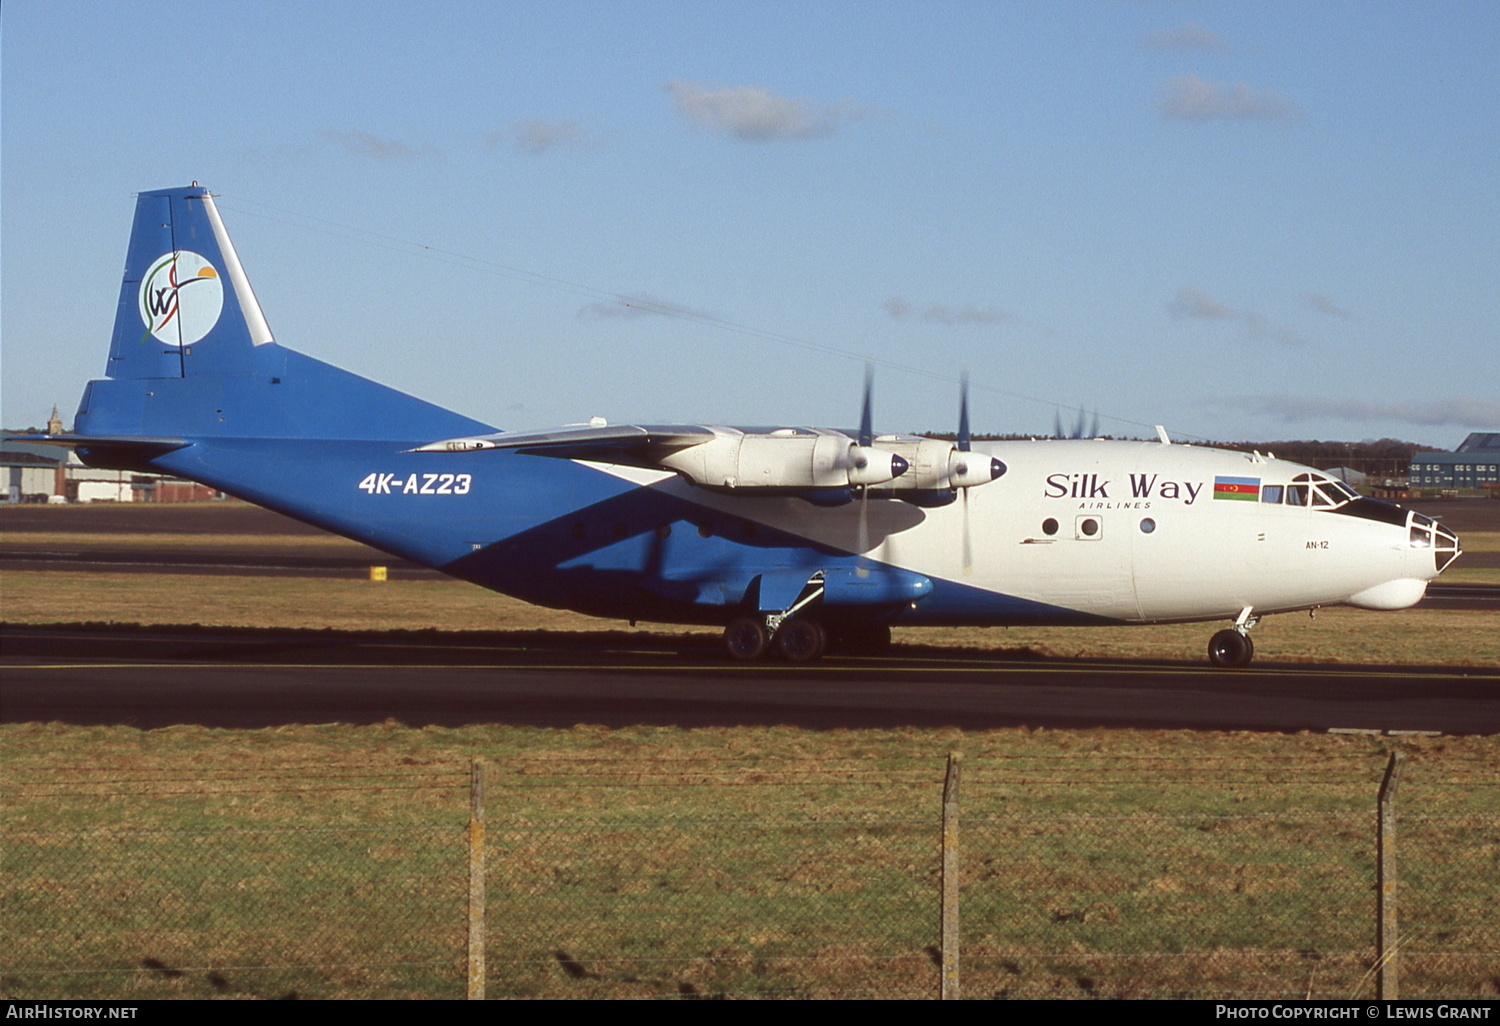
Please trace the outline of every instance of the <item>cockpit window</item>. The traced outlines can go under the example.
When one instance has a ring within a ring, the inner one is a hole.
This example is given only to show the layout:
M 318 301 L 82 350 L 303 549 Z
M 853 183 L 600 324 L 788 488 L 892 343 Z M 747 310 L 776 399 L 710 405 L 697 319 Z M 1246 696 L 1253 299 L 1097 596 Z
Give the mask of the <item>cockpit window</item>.
M 1263 485 L 1261 489 L 1261 500 L 1263 503 L 1278 504 L 1282 502 L 1283 486 L 1279 485 Z
M 1305 505 L 1310 503 L 1313 508 L 1330 509 L 1342 506 L 1359 497 L 1358 493 L 1346 484 L 1319 474 L 1302 473 L 1294 476 L 1292 485 L 1287 488 L 1286 502 L 1290 505 Z

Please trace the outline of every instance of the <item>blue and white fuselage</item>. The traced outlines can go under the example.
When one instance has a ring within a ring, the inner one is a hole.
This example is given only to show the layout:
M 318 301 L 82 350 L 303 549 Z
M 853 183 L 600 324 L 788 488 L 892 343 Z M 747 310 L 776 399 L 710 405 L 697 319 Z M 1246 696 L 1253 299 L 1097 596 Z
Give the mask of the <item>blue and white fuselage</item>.
M 1238 666 L 1250 657 L 1236 642 L 1260 614 L 1344 603 L 1381 610 L 1410 606 L 1459 550 L 1455 536 L 1419 513 L 1367 499 L 1311 468 L 1264 456 L 1157 442 L 1043 441 L 968 443 L 966 417 L 959 442 L 803 428 L 749 431 L 712 425 L 584 426 L 527 434 L 505 433 L 282 347 L 273 338 L 207 191 L 195 186 L 140 195 L 106 378 L 89 383 L 69 441 L 88 463 L 180 475 L 463 579 L 539 604 L 629 620 L 724 624 L 731 653 L 751 658 L 778 644 L 793 659 L 820 655 L 829 635 L 868 640 L 893 625 L 1099 624 L 1234 619 L 1237 629 L 1216 635 L 1215 661 Z

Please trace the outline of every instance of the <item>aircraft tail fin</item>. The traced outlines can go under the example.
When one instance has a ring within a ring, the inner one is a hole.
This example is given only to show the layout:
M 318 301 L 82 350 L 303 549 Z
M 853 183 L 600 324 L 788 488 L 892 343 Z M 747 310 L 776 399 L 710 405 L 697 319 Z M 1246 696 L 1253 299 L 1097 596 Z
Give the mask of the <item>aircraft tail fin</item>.
M 251 370 L 250 349 L 273 341 L 273 336 L 209 192 L 195 183 L 191 187 L 143 192 L 138 197 L 106 373 L 111 378 L 181 378 L 192 372 L 228 372 Z
M 433 438 L 486 433 L 495 429 L 276 344 L 210 193 L 196 185 L 139 193 L 104 380 L 90 382 L 75 420 L 77 434 L 114 439 L 136 436 L 186 438 L 218 436 L 426 441 Z

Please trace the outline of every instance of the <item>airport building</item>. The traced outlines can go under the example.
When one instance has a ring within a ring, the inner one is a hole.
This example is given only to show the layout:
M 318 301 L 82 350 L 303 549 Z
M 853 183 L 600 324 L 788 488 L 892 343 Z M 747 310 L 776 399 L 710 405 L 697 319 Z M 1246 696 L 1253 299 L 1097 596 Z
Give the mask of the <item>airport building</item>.
M 1454 452 L 1417 452 L 1412 459 L 1409 472 L 1409 485 L 1414 489 L 1477 490 L 1500 491 L 1500 432 L 1478 432 L 1470 434 Z
M 155 474 L 92 468 L 85 466 L 72 451 L 51 446 L 31 445 L 7 439 L 0 448 L 0 481 L 4 486 L 0 503 L 127 502 L 168 502 L 220 498 L 219 492 L 197 483 Z
M 5 438 L 0 444 L 0 482 L 4 487 L 0 503 L 127 502 L 172 502 L 220 498 L 221 493 L 197 483 L 163 475 L 92 468 L 85 466 L 72 449 Z M 47 428 L 48 433 L 57 434 L 63 431 L 55 406 Z

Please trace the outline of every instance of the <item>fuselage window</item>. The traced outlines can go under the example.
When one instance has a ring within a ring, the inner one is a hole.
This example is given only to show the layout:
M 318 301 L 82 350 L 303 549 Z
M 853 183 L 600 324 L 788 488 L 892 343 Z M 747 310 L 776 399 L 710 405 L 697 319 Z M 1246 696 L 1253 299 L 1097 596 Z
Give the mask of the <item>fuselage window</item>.
M 1148 517 L 1141 520 L 1140 525 L 1140 530 L 1144 533 L 1148 534 L 1153 533 L 1156 527 L 1156 523 L 1153 519 Z
M 1048 518 L 1042 522 L 1042 530 L 1045 535 L 1051 536 L 1057 533 L 1059 526 L 1058 521 L 1053 518 Z
M 1261 499 L 1262 503 L 1279 504 L 1282 500 L 1283 486 L 1279 485 L 1263 485 L 1261 489 Z

